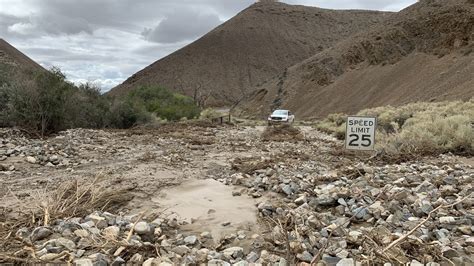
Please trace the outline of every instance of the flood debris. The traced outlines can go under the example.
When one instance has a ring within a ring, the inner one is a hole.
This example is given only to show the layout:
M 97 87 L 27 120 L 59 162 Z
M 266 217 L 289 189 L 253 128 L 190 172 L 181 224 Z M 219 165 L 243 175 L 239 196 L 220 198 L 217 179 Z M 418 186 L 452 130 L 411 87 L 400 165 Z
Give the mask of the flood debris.
M 299 134 L 306 136 L 307 141 L 264 141 L 260 138 L 266 127 L 227 126 L 219 127 L 169 125 L 162 129 L 136 129 L 132 131 L 69 130 L 45 140 L 35 139 L 11 129 L 1 131 L 0 156 L 1 160 L 0 177 L 0 263 L 30 263 L 123 264 L 163 265 L 186 264 L 234 265 L 263 264 L 294 265 L 300 263 L 319 265 L 354 265 L 443 264 L 468 265 L 473 263 L 474 245 L 473 235 L 474 209 L 473 187 L 474 169 L 466 160 L 447 154 L 434 157 L 423 157 L 399 163 L 388 163 L 334 153 L 334 149 L 343 145 L 340 141 L 309 127 L 298 127 Z M 235 202 L 247 201 L 245 212 L 252 224 L 244 226 L 238 222 L 239 207 Z M 190 205 L 177 210 L 173 201 L 181 192 L 187 197 L 180 200 Z M 198 214 L 185 217 L 180 210 L 201 210 Z M 211 182 L 218 191 L 207 191 L 207 186 L 195 186 Z M 218 236 L 207 225 L 212 225 L 224 233 Z M 193 209 L 192 202 L 201 205 Z

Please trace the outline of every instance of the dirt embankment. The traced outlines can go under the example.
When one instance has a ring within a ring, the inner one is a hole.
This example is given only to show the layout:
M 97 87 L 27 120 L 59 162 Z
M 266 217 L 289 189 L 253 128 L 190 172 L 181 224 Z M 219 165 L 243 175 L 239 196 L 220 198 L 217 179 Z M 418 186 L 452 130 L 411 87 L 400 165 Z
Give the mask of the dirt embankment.
M 134 263 L 207 263 L 214 264 L 239 263 L 280 263 L 293 265 L 300 262 L 323 262 L 330 265 L 338 263 L 380 263 L 437 262 L 472 263 L 473 199 L 472 195 L 473 167 L 450 155 L 396 164 L 388 164 L 340 152 L 343 143 L 308 126 L 293 130 L 305 136 L 300 140 L 261 140 L 266 128 L 239 126 L 213 127 L 181 124 L 168 126 L 155 130 L 140 129 L 127 131 L 71 130 L 45 140 L 32 139 L 20 132 L 7 129 L 0 132 L 0 262 L 19 262 Z

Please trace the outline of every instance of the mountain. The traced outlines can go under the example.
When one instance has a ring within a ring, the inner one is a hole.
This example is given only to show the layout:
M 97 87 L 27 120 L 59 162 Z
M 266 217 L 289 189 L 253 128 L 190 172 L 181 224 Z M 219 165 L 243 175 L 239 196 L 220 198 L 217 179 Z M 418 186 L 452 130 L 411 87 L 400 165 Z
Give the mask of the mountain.
M 41 71 L 46 71 L 43 67 L 18 50 L 3 39 L 0 39 L 0 84 L 3 82 L 8 82 L 16 78 L 24 78 L 28 75 L 34 72 Z
M 268 1 L 253 4 L 231 19 L 191 44 L 176 52 L 154 63 L 135 74 L 110 92 L 111 95 L 123 95 L 141 85 L 159 85 L 193 97 L 202 104 L 213 105 L 228 105 L 237 103 L 253 88 L 267 80 L 276 76 L 287 68 L 317 53 L 325 50 L 353 34 L 372 27 L 384 21 L 391 13 L 371 11 L 359 11 L 355 10 L 341 11 L 329 10 L 312 7 L 297 6 Z
M 254 93 L 247 97 L 238 108 L 242 112 L 257 117 L 266 116 L 273 108 L 288 108 L 295 112 L 299 118 L 320 118 L 328 114 L 337 112 L 354 113 L 362 109 L 386 105 L 399 105 L 416 101 L 467 100 L 474 96 L 474 0 L 423 0 L 391 16 L 378 26 L 345 39 L 334 46 L 324 50 L 307 59 L 292 66 L 275 78 L 269 80 L 264 84 L 254 89 Z

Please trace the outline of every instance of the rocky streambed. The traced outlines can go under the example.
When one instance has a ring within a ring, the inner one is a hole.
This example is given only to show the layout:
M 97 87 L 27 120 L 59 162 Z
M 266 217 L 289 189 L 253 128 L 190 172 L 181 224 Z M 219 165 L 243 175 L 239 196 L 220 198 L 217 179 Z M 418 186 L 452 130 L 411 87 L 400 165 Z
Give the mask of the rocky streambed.
M 141 129 L 124 131 L 70 130 L 44 140 L 33 139 L 16 130 L 1 129 L 0 138 L 0 262 L 73 262 L 79 265 L 121 265 L 127 263 L 150 265 L 200 264 L 217 265 L 292 265 L 296 264 L 333 265 L 453 265 L 472 265 L 474 258 L 474 208 L 473 185 L 474 171 L 469 158 L 460 158 L 450 155 L 420 158 L 416 161 L 389 163 L 365 156 L 358 156 L 341 152 L 342 143 L 310 127 L 299 127 L 298 138 L 289 136 L 261 139 L 264 127 L 192 125 L 168 125 L 152 130 Z M 72 208 L 75 197 L 82 200 L 82 208 Z M 75 189 L 64 185 L 75 181 Z

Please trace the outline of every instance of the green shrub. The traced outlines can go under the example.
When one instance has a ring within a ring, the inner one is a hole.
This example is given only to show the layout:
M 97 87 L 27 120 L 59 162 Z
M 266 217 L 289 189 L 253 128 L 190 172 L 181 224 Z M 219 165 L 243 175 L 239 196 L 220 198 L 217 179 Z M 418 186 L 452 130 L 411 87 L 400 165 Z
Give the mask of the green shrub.
M 143 86 L 133 91 L 128 95 L 127 100 L 135 103 L 136 104 L 144 106 L 146 111 L 156 114 L 156 116 L 169 121 L 180 121 L 182 118 L 193 119 L 198 117 L 200 113 L 200 109 L 191 98 L 177 93 L 173 93 L 165 88 L 148 86 Z
M 139 103 L 128 100 L 115 100 L 111 105 L 107 121 L 107 126 L 113 128 L 127 129 L 135 126 L 147 123 L 151 120 L 151 113 L 147 112 L 144 106 Z
M 67 101 L 73 91 L 74 86 L 65 81 L 65 77 L 58 69 L 54 68 L 49 72 L 40 72 L 36 74 L 34 81 L 25 80 L 20 83 L 16 82 L 9 84 L 4 84 L 1 88 L 1 94 L 5 96 L 7 102 L 6 106 L 2 111 L 5 123 L 10 125 L 23 127 L 38 131 L 43 135 L 47 133 L 64 129 L 65 125 L 67 110 Z

